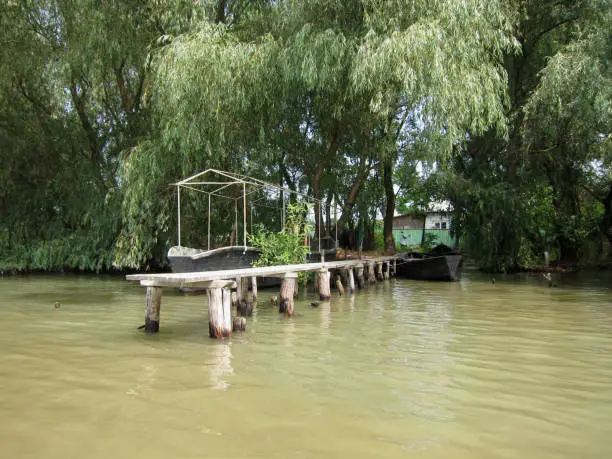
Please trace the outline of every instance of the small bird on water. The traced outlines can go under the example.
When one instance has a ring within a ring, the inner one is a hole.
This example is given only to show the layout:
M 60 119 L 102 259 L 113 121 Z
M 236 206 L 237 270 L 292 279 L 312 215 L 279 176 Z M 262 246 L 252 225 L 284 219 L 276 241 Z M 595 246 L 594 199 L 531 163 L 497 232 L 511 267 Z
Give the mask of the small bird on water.
M 312 307 L 317 307 L 319 306 L 319 302 L 312 302 L 310 303 Z
M 54 306 L 56 310 L 59 310 L 61 306 L 60 302 L 55 302 Z

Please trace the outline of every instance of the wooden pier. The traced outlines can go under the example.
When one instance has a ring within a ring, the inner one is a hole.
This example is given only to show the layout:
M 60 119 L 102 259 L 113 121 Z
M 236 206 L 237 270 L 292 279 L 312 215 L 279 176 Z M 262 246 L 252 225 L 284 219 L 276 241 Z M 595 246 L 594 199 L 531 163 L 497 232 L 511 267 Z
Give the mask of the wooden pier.
M 395 272 L 396 256 L 387 256 L 369 259 L 361 259 L 240 269 L 182 273 L 152 274 L 139 274 L 127 275 L 126 280 L 139 281 L 141 286 L 146 287 L 145 332 L 154 333 L 159 332 L 161 302 L 163 287 L 202 287 L 207 289 L 208 295 L 209 335 L 215 338 L 223 338 L 231 335 L 232 327 L 244 331 L 245 320 L 232 321 L 231 313 L 232 307 L 232 298 L 231 289 L 236 289 L 236 306 L 238 315 L 249 315 L 253 304 L 248 302 L 248 283 L 251 279 L 253 298 L 257 296 L 256 277 L 273 277 L 282 279 L 280 291 L 279 312 L 294 315 L 294 292 L 297 287 L 297 277 L 300 272 L 316 272 L 315 284 L 318 288 L 320 300 L 329 301 L 331 282 L 337 286 L 339 292 L 354 293 L 357 285 L 360 289 L 365 287 L 364 271 L 369 284 L 389 279 L 390 274 Z M 331 277 L 330 271 L 338 272 L 337 276 Z

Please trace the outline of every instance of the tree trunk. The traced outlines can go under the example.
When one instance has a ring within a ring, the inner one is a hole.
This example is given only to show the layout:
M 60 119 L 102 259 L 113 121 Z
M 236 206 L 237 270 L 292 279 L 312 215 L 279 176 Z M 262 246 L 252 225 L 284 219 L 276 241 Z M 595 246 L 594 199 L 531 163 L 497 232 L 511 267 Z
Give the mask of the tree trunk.
M 385 193 L 385 204 L 384 227 L 383 231 L 385 252 L 389 254 L 395 254 L 395 242 L 393 236 L 393 220 L 395 209 L 395 192 L 393 186 L 393 163 L 391 159 L 386 159 L 383 168 L 383 174 Z

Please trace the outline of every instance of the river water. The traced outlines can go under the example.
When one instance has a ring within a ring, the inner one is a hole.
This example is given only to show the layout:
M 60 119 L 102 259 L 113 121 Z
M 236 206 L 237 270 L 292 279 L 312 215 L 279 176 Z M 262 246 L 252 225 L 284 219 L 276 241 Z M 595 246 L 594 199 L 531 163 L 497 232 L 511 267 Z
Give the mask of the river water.
M 394 279 L 350 296 L 333 296 L 331 302 L 312 308 L 313 295 L 299 297 L 294 318 L 281 317 L 268 303 L 273 291 L 260 291 L 260 301 L 245 333 L 220 343 L 208 338 L 206 296 L 183 296 L 167 288 L 162 301 L 160 334 L 148 337 L 135 328 L 144 322 L 144 290 L 117 277 L 35 276 L 0 278 L 0 457 L 7 458 L 364 458 L 560 458 L 612 458 L 612 293 L 610 277 L 557 278 L 558 286 L 550 289 L 536 276 L 498 277 L 494 285 L 486 276 L 468 272 L 458 283 L 428 283 Z

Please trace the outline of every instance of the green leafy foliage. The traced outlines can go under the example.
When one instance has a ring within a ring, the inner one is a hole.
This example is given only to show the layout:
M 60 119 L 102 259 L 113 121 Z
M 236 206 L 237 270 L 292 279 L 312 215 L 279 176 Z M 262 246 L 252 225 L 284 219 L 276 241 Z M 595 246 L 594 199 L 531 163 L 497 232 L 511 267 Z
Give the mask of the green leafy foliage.
M 261 250 L 260 258 L 254 263 L 254 266 L 266 266 L 296 264 L 305 263 L 310 250 L 308 246 L 305 242 L 309 233 L 312 229 L 306 219 L 308 206 L 303 203 L 288 204 L 286 226 L 280 232 L 271 232 L 262 225 L 258 225 L 255 233 L 249 236 L 249 242 L 255 247 Z

